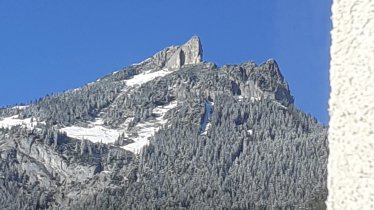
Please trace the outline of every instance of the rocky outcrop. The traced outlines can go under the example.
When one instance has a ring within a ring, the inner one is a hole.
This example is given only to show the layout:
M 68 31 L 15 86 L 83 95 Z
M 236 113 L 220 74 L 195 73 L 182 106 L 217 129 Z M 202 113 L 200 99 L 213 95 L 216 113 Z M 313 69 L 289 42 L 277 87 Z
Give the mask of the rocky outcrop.
M 258 65 L 253 62 L 246 62 L 242 64 L 238 65 L 227 65 L 223 66 L 221 70 L 227 75 L 231 81 L 233 92 L 235 95 L 239 95 L 245 98 L 250 98 L 252 101 L 267 98 L 275 100 L 286 106 L 293 104 L 294 100 L 291 94 L 287 83 L 281 73 L 277 63 L 274 59 L 270 59 L 262 64 Z
M 193 64 L 197 64 L 203 61 L 203 52 L 201 43 L 199 37 L 195 36 L 189 39 L 186 43 L 180 46 L 172 46 L 168 47 L 161 51 L 157 53 L 149 59 L 137 65 L 141 65 L 147 69 L 159 70 L 164 68 L 169 69 L 178 69 L 185 65 Z
M 166 63 L 165 68 L 179 68 L 184 65 L 192 64 L 196 64 L 202 62 L 203 54 L 202 46 L 199 38 L 200 37 L 194 36 L 187 42 L 178 48 L 168 61 Z
M 285 105 L 293 104 L 294 100 L 291 94 L 287 83 L 281 73 L 278 65 L 274 59 L 270 59 L 249 73 L 250 81 L 254 81 L 256 87 L 260 89 L 265 97 L 271 98 L 276 100 Z

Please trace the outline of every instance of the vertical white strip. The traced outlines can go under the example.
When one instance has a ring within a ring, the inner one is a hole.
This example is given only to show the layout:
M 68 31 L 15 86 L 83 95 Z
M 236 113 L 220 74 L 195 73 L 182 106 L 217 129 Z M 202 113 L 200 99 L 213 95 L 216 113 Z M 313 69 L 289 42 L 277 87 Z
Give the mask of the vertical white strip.
M 340 210 L 349 209 L 374 209 L 374 0 L 333 0 L 332 13 L 333 29 L 331 33 L 332 37 L 330 74 L 331 90 L 329 105 L 330 118 L 329 129 L 329 146 L 330 152 L 328 166 L 328 187 L 329 193 L 327 203 L 328 209 Z

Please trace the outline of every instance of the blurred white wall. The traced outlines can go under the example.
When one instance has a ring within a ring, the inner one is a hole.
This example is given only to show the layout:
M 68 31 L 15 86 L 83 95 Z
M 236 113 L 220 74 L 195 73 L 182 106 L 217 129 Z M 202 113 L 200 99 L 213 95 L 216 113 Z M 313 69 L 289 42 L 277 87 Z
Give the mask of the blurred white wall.
M 356 209 L 362 210 L 369 209 L 374 209 L 374 0 L 333 0 L 332 11 L 333 28 L 331 34 L 332 38 L 330 75 L 331 91 L 329 106 L 330 117 L 329 130 L 329 144 L 330 152 L 328 166 L 328 187 L 329 193 L 327 203 L 328 209 L 340 210 L 347 209 L 351 210 Z

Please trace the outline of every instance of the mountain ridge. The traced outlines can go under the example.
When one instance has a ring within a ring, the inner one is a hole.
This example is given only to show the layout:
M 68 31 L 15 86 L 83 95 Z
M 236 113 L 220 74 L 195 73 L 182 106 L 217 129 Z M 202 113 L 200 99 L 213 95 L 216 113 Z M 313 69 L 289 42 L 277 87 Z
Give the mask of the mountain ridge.
M 110 106 L 97 110 L 97 113 L 91 114 L 91 119 L 89 120 L 88 129 L 84 126 L 64 126 L 58 126 L 61 131 L 66 133 L 72 137 L 80 139 L 87 139 L 96 142 L 104 141 L 102 142 L 114 143 L 118 137 L 131 127 L 131 123 L 137 123 L 142 120 L 134 118 L 133 114 L 129 113 L 125 116 L 120 117 L 122 121 L 117 123 L 113 122 L 114 117 L 110 112 L 117 112 L 118 106 L 123 106 L 123 101 L 127 101 L 130 94 L 142 85 L 156 79 L 162 78 L 178 71 L 183 71 L 184 66 L 201 65 L 201 70 L 209 69 L 208 74 L 212 74 L 219 76 L 221 70 L 226 71 L 231 74 L 232 79 L 237 81 L 231 81 L 229 85 L 235 95 L 249 98 L 253 101 L 268 97 L 276 100 L 286 106 L 293 103 L 293 98 L 290 93 L 287 82 L 284 79 L 275 60 L 271 59 L 258 66 L 252 62 L 248 62 L 237 65 L 226 65 L 221 68 L 216 67 L 215 64 L 202 61 L 202 46 L 200 40 L 197 36 L 194 36 L 185 43 L 179 46 L 174 46 L 168 47 L 140 63 L 130 66 L 130 69 L 125 69 L 120 72 L 125 74 L 131 72 L 133 73 L 126 75 L 123 81 L 125 83 L 117 85 L 116 95 L 112 97 Z M 125 135 L 126 141 L 134 141 L 134 144 L 140 144 L 140 146 L 130 150 L 139 152 L 141 145 L 146 145 L 147 141 L 161 125 L 154 126 L 153 131 L 144 131 L 144 139 L 139 142 Z M 88 87 L 114 76 L 119 72 L 115 72 L 86 86 Z M 209 91 L 210 87 L 206 86 L 206 97 L 215 98 L 216 90 Z M 104 127 L 109 124 L 123 128 L 119 130 L 111 129 Z M 146 115 L 152 115 L 152 110 L 158 106 L 152 106 Z M 169 110 L 163 109 L 161 115 L 165 114 Z M 73 90 L 67 92 L 82 91 L 78 88 Z M 28 114 L 27 118 L 33 117 L 33 114 Z M 25 107 L 26 113 L 30 107 Z M 127 120 L 127 125 L 122 123 Z M 177 84 L 173 84 L 169 86 L 174 86 Z M 46 120 L 40 120 L 42 123 Z M 165 102 L 169 103 L 170 99 Z
M 120 208 L 135 209 L 209 209 L 213 208 L 262 209 L 269 207 L 323 209 L 326 196 L 326 167 L 327 151 L 326 129 L 313 118 L 303 113 L 295 107 L 293 97 L 276 61 L 271 59 L 259 65 L 252 62 L 218 67 L 213 63 L 203 61 L 202 45 L 199 38 L 194 36 L 185 44 L 166 48 L 140 63 L 131 65 L 80 88 L 62 93 L 50 95 L 24 107 L 0 109 L 0 186 L 0 205 L 12 209 L 116 209 Z M 16 201 L 12 204 L 10 197 L 16 197 Z

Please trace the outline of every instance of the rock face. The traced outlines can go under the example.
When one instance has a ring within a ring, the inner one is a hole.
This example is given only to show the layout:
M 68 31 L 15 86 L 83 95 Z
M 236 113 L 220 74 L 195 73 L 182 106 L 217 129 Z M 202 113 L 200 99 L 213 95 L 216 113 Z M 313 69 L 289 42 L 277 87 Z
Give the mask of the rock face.
M 326 183 L 327 146 L 326 129 L 310 116 L 306 115 L 295 107 L 288 85 L 274 60 L 269 60 L 259 65 L 253 62 L 218 67 L 213 63 L 203 61 L 202 47 L 198 37 L 192 37 L 186 44 L 166 48 L 143 62 L 119 70 L 81 88 L 45 97 L 21 109 L 8 108 L 0 110 L 0 146 L 0 209 L 210 209 L 323 209 L 327 194 Z
M 188 41 L 188 42 L 181 46 L 180 51 L 180 57 L 181 63 L 182 65 L 193 64 L 197 64 L 203 61 L 203 50 L 199 37 L 195 36 Z
M 197 36 L 194 36 L 186 43 L 179 47 L 176 47 L 174 52 L 173 53 L 170 57 L 171 58 L 164 63 L 166 63 L 164 67 L 166 68 L 175 69 L 180 68 L 185 65 L 193 64 L 197 64 L 201 62 L 202 62 L 203 54 L 202 46 L 200 40 Z
M 163 68 L 172 69 L 176 69 L 180 68 L 185 65 L 193 64 L 197 64 L 203 61 L 203 52 L 201 43 L 199 37 L 194 36 L 184 44 L 180 46 L 172 46 L 165 49 L 157 53 L 149 60 L 145 63 L 152 63 L 161 69 Z

